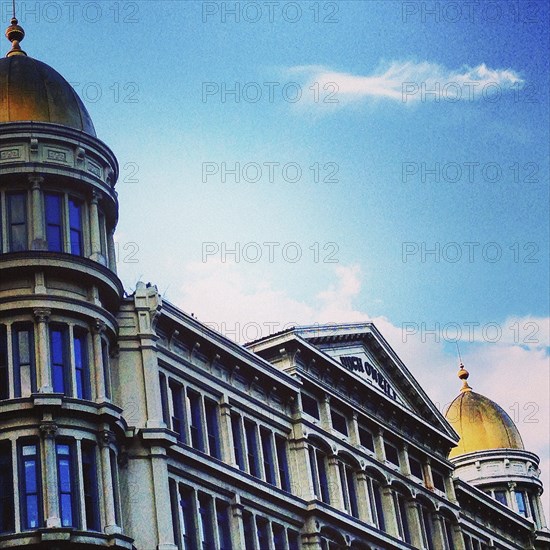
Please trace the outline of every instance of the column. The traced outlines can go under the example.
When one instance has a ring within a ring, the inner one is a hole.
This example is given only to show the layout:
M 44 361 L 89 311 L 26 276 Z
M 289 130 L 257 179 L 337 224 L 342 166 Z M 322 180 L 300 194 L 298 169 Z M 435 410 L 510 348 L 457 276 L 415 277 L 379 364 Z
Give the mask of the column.
M 289 440 L 289 449 L 290 453 L 289 462 L 291 470 L 291 492 L 298 497 L 308 501 L 313 498 L 311 466 L 309 456 L 309 447 L 306 438 Z
M 231 535 L 232 547 L 236 549 L 245 548 L 245 543 L 243 521 L 243 509 L 244 507 L 241 503 L 240 496 L 236 494 L 230 507 Z
M 331 417 L 331 413 L 330 404 L 331 396 L 326 393 L 320 403 L 320 417 L 322 427 L 328 431 L 330 431 L 332 426 Z
M 457 520 L 452 526 L 452 533 L 455 550 L 466 550 L 466 547 L 462 530 L 460 525 Z
M 408 445 L 405 443 L 401 443 L 399 450 L 399 458 L 401 470 L 405 476 L 410 477 L 411 474 L 408 451 Z
M 57 469 L 56 460 L 55 437 L 58 427 L 52 420 L 46 420 L 40 426 L 40 430 L 43 441 L 43 451 L 45 467 L 45 474 L 42 478 L 45 480 L 44 493 L 46 524 L 46 528 L 57 528 L 61 527 L 61 522 L 59 509 L 58 494 Z
M 110 231 L 107 236 L 108 260 L 108 266 L 112 271 L 116 273 L 117 269 L 117 257 L 115 244 L 114 239 L 114 231 Z
M 111 470 L 110 449 L 110 445 L 113 438 L 113 434 L 109 430 L 105 430 L 100 433 L 99 438 L 101 461 L 102 485 L 104 500 L 104 532 L 107 534 L 121 533 L 121 529 L 117 525 L 116 521 L 114 491 L 117 489 L 113 486 L 113 478 Z
M 425 461 L 422 466 L 423 466 L 424 479 L 426 488 L 430 490 L 434 490 L 434 486 L 432 473 L 431 468 L 431 461 L 429 457 L 427 457 Z
M 36 346 L 38 353 L 38 362 L 36 370 L 37 374 L 37 385 L 40 393 L 52 393 L 53 389 L 49 362 L 48 345 L 49 338 L 48 327 L 49 318 L 51 314 L 51 310 L 39 308 L 33 311 L 38 326 Z
M 510 482 L 508 483 L 510 502 L 510 508 L 519 514 L 515 491 L 516 486 L 516 482 Z
M 359 431 L 358 416 L 357 412 L 353 411 L 351 421 L 349 424 L 350 432 L 350 443 L 355 446 L 360 445 Z
M 166 503 L 170 501 L 170 496 L 168 480 L 168 474 L 166 462 L 166 450 L 161 447 L 151 447 L 151 462 L 153 478 L 153 482 L 156 517 L 156 522 L 158 537 L 158 543 L 157 550 L 177 550 L 173 538 L 172 514 L 166 512 Z
M 31 217 L 32 223 L 31 229 L 32 233 L 31 238 L 31 250 L 47 250 L 47 242 L 45 238 L 44 227 L 45 229 L 44 216 L 44 212 L 43 197 L 41 187 L 44 181 L 44 177 L 37 175 L 29 175 L 29 181 L 31 185 L 32 201 Z
M 424 547 L 419 506 L 417 502 L 414 498 L 411 498 L 406 500 L 406 508 L 407 516 L 411 538 L 411 545 L 417 548 L 422 548 Z
M 432 513 L 433 539 L 435 548 L 446 548 L 446 539 L 444 531 L 443 520 L 440 512 L 436 511 Z
M 92 332 L 94 359 L 95 393 L 96 401 L 101 403 L 106 401 L 105 372 L 104 373 L 105 366 L 103 362 L 103 352 L 101 336 L 105 329 L 105 323 L 97 318 L 92 330 Z
M 371 525 L 375 525 L 375 523 L 371 506 L 371 501 L 369 492 L 368 479 L 367 473 L 364 471 L 360 471 L 356 473 L 356 481 L 358 505 L 359 516 L 361 520 Z
M 344 504 L 342 490 L 343 481 L 340 476 L 339 460 L 336 454 L 328 455 L 328 486 L 331 505 L 340 510 L 344 510 Z
M 456 504 L 458 502 L 457 499 L 455 490 L 454 481 L 451 473 L 446 474 L 444 479 L 446 495 L 449 501 Z
M 100 193 L 94 190 L 92 194 L 90 205 L 90 226 L 91 248 L 91 252 L 90 259 L 102 263 L 104 259 L 101 251 L 100 228 L 99 223 L 98 202 L 101 197 Z
M 391 487 L 391 485 L 387 484 L 381 488 L 382 496 L 382 501 L 384 517 L 387 533 L 399 539 L 399 531 L 397 521 L 397 512 L 395 509 L 393 494 Z
M 221 448 L 221 456 L 223 461 L 236 467 L 237 467 L 237 461 L 234 455 L 232 434 L 231 417 L 231 406 L 226 395 L 224 395 L 220 404 L 220 426 Z
M 384 431 L 381 427 L 377 432 L 373 434 L 374 444 L 376 457 L 378 461 L 384 463 L 386 459 L 384 444 L 383 433 L 384 435 Z

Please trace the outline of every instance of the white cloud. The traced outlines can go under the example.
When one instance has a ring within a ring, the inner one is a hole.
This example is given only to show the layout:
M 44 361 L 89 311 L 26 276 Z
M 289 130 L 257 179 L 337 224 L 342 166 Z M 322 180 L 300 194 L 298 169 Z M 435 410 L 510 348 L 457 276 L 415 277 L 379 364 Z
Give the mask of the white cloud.
M 384 317 L 373 317 L 356 306 L 363 284 L 360 266 L 334 266 L 334 280 L 326 290 L 319 292 L 311 302 L 294 299 L 284 291 L 276 289 L 269 280 L 248 275 L 235 264 L 216 262 L 188 264 L 184 267 L 185 285 L 173 300 L 186 311 L 194 312 L 200 320 L 232 339 L 242 342 L 252 340 L 297 324 L 360 322 L 373 322 L 403 360 L 429 396 L 442 412 L 459 391 L 460 383 L 456 375 L 458 366 L 454 349 L 447 351 L 444 342 L 426 338 L 420 333 L 404 338 L 403 329 Z M 477 339 L 466 343 L 461 347 L 464 363 L 470 372 L 470 383 L 474 389 L 500 404 L 514 419 L 522 435 L 526 448 L 541 456 L 542 479 L 546 489 L 543 497 L 545 509 L 550 515 L 550 465 L 548 435 L 550 428 L 550 376 L 548 350 L 548 333 L 550 318 L 510 317 L 501 323 L 504 328 L 513 325 L 520 328 L 519 334 L 532 334 L 533 322 L 538 329 L 536 335 L 538 343 L 529 346 L 517 341 L 512 330 L 508 336 L 493 343 Z
M 303 90 L 313 90 L 307 94 L 311 104 L 316 103 L 325 107 L 331 105 L 335 107 L 370 98 L 381 98 L 408 104 L 437 101 L 453 103 L 459 101 L 473 102 L 484 99 L 493 102 L 506 93 L 513 93 L 514 87 L 523 83 L 522 78 L 513 69 L 491 69 L 483 63 L 474 67 L 464 66 L 458 69 L 449 69 L 441 65 L 429 62 L 393 61 L 366 75 L 357 75 L 337 71 L 330 68 L 316 65 L 296 66 L 288 69 L 288 74 L 295 78 L 302 79 Z

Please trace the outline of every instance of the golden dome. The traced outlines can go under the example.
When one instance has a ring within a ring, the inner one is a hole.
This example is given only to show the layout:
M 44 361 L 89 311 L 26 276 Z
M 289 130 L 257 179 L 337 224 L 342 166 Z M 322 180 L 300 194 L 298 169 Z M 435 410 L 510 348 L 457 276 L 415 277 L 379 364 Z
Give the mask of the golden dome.
M 463 385 L 460 395 L 455 398 L 446 411 L 445 416 L 460 437 L 458 446 L 452 449 L 449 456 L 451 458 L 472 452 L 499 449 L 524 449 L 522 438 L 516 426 L 506 411 L 493 401 L 482 395 L 472 391 L 467 382 L 468 373 L 461 364 L 459 376 L 463 381 Z
M 49 66 L 26 55 L 19 47 L 19 42 L 24 36 L 24 32 L 17 24 L 17 19 L 12 19 L 12 25 L 5 33 L 12 42 L 12 49 L 5 58 L 0 59 L 0 123 L 29 121 L 53 123 L 73 128 L 87 133 L 95 137 L 96 133 L 88 111 L 72 87 L 59 73 Z

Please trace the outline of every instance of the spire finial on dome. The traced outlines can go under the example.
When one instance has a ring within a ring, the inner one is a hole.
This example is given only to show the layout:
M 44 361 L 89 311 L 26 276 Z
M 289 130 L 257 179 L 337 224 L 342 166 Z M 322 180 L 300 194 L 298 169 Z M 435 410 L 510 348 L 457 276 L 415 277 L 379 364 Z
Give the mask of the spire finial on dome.
M 15 0 L 13 0 L 13 15 L 10 26 L 7 29 L 5 34 L 8 39 L 12 42 L 12 49 L 7 53 L 6 57 L 10 57 L 16 55 L 28 55 L 20 48 L 20 42 L 25 38 L 25 33 L 22 27 L 18 25 L 18 21 L 16 17 L 16 11 Z
M 467 381 L 469 377 L 469 373 L 465 368 L 462 362 L 460 362 L 458 374 L 459 380 L 460 378 L 463 382 L 461 392 L 470 391 L 472 389 L 469 385 Z

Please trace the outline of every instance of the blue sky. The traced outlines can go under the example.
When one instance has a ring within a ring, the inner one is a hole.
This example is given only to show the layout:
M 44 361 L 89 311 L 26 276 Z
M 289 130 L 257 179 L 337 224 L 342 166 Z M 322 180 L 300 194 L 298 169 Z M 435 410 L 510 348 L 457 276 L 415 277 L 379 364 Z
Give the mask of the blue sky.
M 474 388 L 501 403 L 515 418 L 528 446 L 542 456 L 545 483 L 549 486 L 548 409 L 549 280 L 548 53 L 548 2 L 500 2 L 460 7 L 454 2 L 367 1 L 277 3 L 270 14 L 265 3 L 240 2 L 239 22 L 228 12 L 236 2 L 151 1 L 145 2 L 20 2 L 20 20 L 28 34 L 22 49 L 59 70 L 84 98 L 100 136 L 116 153 L 120 162 L 119 272 L 129 291 L 139 279 L 155 282 L 167 298 L 240 341 L 267 333 L 267 322 L 277 330 L 286 324 L 374 320 L 436 401 L 445 404 L 457 393 L 455 336 L 460 332 L 461 348 Z M 230 172 L 222 182 L 222 163 L 229 169 L 240 163 L 240 182 Z M 222 245 L 241 248 L 239 256 L 221 256 Z M 7 24 L 8 2 L 2 2 L 2 16 Z M 265 242 L 274 243 L 272 262 Z M 238 96 L 220 92 L 237 88 Z M 258 166 L 262 177 L 254 181 Z

